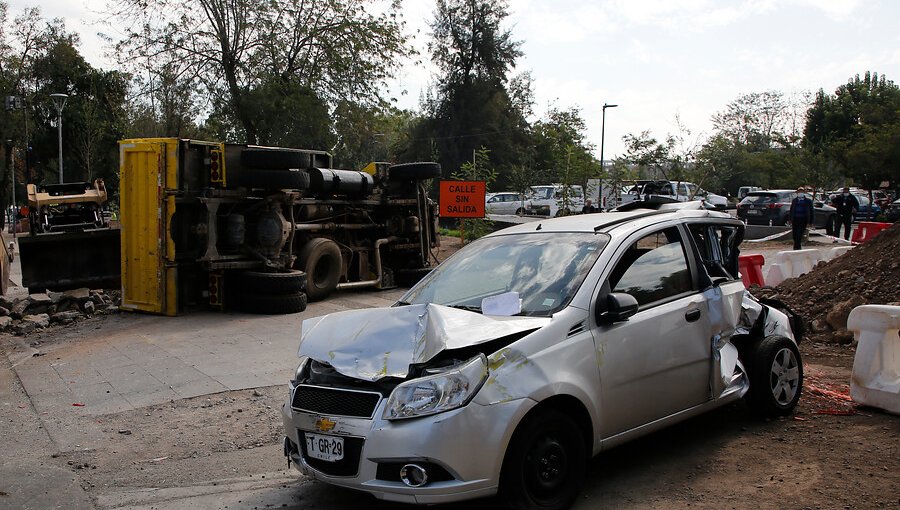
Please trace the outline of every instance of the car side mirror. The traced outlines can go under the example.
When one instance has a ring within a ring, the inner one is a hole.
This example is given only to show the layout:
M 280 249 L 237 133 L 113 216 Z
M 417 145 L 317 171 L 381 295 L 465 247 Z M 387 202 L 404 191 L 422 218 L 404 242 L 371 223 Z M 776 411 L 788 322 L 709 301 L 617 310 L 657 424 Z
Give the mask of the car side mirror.
M 608 294 L 606 298 L 606 308 L 597 314 L 597 319 L 598 323 L 612 324 L 612 323 L 625 321 L 638 311 L 638 302 L 631 294 L 614 292 Z

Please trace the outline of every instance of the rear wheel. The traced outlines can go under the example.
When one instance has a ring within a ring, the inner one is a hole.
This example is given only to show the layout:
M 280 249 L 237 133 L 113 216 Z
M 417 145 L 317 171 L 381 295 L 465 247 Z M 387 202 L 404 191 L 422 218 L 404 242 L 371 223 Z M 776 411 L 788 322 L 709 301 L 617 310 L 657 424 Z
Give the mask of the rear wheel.
M 499 496 L 507 508 L 518 510 L 561 510 L 569 507 L 578 495 L 586 474 L 588 455 L 587 445 L 578 425 L 572 418 L 556 410 L 546 409 L 527 417 L 516 431 L 508 447 L 501 471 Z
M 310 301 L 317 301 L 325 298 L 336 289 L 340 277 L 342 266 L 342 259 L 340 248 L 333 240 L 325 238 L 315 238 L 308 242 L 300 251 L 298 255 L 298 265 L 307 275 L 306 292 Z
M 241 153 L 241 164 L 247 167 L 255 169 L 283 170 L 288 169 L 304 169 L 313 166 L 309 153 L 272 148 L 246 148 Z
M 287 272 L 270 272 L 248 271 L 239 272 L 235 276 L 235 280 L 236 284 L 240 290 L 253 294 L 291 294 L 305 291 L 306 281 L 306 275 L 303 271 L 295 270 L 291 270 Z
M 248 313 L 261 314 L 283 314 L 298 313 L 304 311 L 307 305 L 307 296 L 301 292 L 277 295 L 267 294 L 240 293 L 238 297 L 237 304 L 237 308 L 241 311 Z
M 752 347 L 749 354 L 748 372 L 750 387 L 746 397 L 752 408 L 761 416 L 768 417 L 788 415 L 793 411 L 798 402 L 802 391 L 803 371 L 801 355 L 794 341 L 780 336 L 769 336 Z
M 391 180 L 420 180 L 441 177 L 441 168 L 440 164 L 432 162 L 416 162 L 412 163 L 399 164 L 390 166 L 388 170 L 388 175 Z
M 247 171 L 246 178 L 246 183 L 249 187 L 272 190 L 275 189 L 294 189 L 301 190 L 309 188 L 310 184 L 310 177 L 306 170 L 290 169 L 273 170 L 271 169 L 253 169 Z

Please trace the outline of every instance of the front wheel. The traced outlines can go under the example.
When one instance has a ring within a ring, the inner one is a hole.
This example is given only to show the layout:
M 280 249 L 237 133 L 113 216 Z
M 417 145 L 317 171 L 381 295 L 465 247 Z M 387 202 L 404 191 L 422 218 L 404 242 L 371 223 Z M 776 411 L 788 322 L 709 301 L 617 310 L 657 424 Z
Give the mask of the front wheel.
M 788 415 L 795 409 L 801 395 L 803 376 L 802 360 L 796 344 L 790 339 L 779 336 L 769 336 L 752 347 L 748 367 L 750 386 L 747 399 L 752 408 L 763 417 L 771 417 Z
M 588 447 L 577 423 L 570 417 L 556 410 L 546 409 L 526 418 L 516 431 L 507 449 L 500 476 L 499 496 L 506 507 L 512 510 L 561 510 L 569 507 L 575 500 L 585 479 L 588 457 Z

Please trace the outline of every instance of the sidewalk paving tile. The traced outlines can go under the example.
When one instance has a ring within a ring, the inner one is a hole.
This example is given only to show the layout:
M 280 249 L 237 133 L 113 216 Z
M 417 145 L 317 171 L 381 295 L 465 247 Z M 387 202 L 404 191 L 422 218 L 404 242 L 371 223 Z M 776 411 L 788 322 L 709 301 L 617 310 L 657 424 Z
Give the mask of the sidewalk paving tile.
M 255 374 L 244 372 L 242 373 L 237 373 L 218 375 L 213 378 L 230 390 L 235 390 L 269 386 L 264 381 Z
M 227 391 L 230 389 L 209 376 L 198 380 L 183 382 L 170 386 L 181 398 L 188 398 Z
M 169 387 L 155 387 L 149 390 L 134 391 L 127 393 L 121 394 L 130 404 L 136 408 L 145 407 L 183 398 Z

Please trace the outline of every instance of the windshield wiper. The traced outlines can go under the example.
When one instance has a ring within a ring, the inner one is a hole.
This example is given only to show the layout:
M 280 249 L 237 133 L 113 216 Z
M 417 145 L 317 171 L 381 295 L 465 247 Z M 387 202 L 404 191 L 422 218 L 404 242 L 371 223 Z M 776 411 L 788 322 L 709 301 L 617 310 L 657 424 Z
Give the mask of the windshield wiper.
M 458 304 L 454 305 L 444 305 L 453 308 L 469 311 L 479 313 L 483 312 L 482 311 L 480 307 L 471 305 L 465 305 Z
M 404 301 L 397 301 L 394 306 L 407 306 L 412 304 Z

